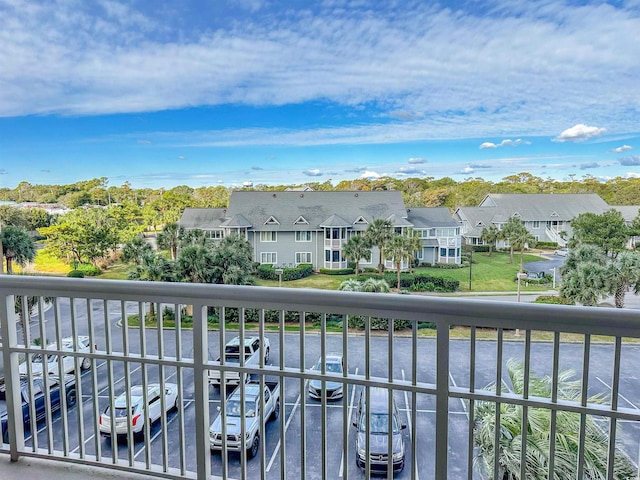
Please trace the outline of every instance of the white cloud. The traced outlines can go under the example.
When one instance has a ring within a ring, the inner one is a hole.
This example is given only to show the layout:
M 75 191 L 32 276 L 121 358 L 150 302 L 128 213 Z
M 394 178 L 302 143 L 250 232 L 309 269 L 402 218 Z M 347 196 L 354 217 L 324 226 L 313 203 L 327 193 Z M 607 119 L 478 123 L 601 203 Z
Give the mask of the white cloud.
M 310 169 L 308 170 L 303 170 L 302 173 L 307 176 L 321 176 L 324 174 L 318 169 Z
M 501 2 L 499 7 L 484 9 L 480 16 L 473 1 L 454 9 L 429 2 L 412 2 L 400 9 L 377 2 L 375 8 L 316 6 L 312 12 L 287 5 L 281 10 L 273 3 L 245 0 L 245 8 L 269 10 L 269 15 L 250 15 L 227 18 L 222 11 L 210 28 L 193 28 L 172 2 L 158 0 L 154 10 L 136 10 L 137 3 L 103 2 L 99 9 L 90 2 L 28 2 L 19 9 L 0 3 L 3 27 L 0 31 L 0 116 L 43 114 L 84 115 L 142 112 L 212 105 L 278 106 L 318 101 L 353 109 L 372 107 L 379 118 L 408 125 L 419 121 L 423 138 L 480 138 L 490 135 L 554 135 L 575 118 L 588 118 L 619 133 L 636 131 L 640 94 L 638 63 L 640 17 L 622 3 L 556 4 L 549 2 L 533 7 L 524 2 Z M 575 89 L 589 93 L 589 102 L 576 101 Z
M 614 148 L 609 152 L 616 153 L 621 153 L 633 149 L 633 147 L 625 144 L 619 147 Z
M 601 136 L 607 129 L 582 124 L 578 124 L 565 130 L 552 141 L 558 142 L 573 141 L 571 142 L 579 141 L 583 141 L 593 137 Z
M 414 167 L 399 167 L 396 173 L 404 175 L 411 175 L 413 174 L 426 175 L 426 171 L 425 170 Z
M 469 166 L 464 168 L 458 173 L 468 174 L 471 173 L 474 173 L 475 169 Z
M 424 158 L 418 157 L 413 157 L 408 159 L 408 163 L 411 164 L 423 164 L 427 162 L 428 161 Z
M 626 175 L 627 178 L 640 178 L 640 173 L 632 172 L 627 172 Z
M 186 157 L 182 155 L 180 155 L 179 157 L 178 155 L 178 160 L 183 161 L 181 160 L 185 160 Z
M 523 143 L 528 145 L 532 142 L 527 141 L 523 141 L 519 138 L 515 140 L 507 139 L 502 140 L 501 142 L 497 144 L 490 142 L 484 142 L 480 145 L 479 149 L 489 149 L 498 148 L 506 146 L 517 146 Z
M 374 171 L 365 171 L 361 176 L 361 178 L 376 179 L 381 177 L 381 175 Z

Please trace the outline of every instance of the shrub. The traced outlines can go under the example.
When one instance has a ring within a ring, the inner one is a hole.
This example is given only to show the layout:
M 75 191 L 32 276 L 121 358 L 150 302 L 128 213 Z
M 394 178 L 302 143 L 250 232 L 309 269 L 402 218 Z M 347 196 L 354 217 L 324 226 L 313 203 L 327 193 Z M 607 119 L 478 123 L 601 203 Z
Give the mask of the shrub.
M 85 276 L 96 276 L 101 274 L 103 272 L 98 267 L 91 264 L 79 264 L 76 269 L 83 272 Z
M 354 269 L 347 268 L 343 269 L 330 269 L 320 268 L 319 271 L 320 273 L 328 275 L 347 275 L 352 274 L 354 273 Z
M 309 264 L 301 264 L 293 268 L 282 268 L 282 281 L 288 281 L 295 280 L 307 277 L 313 274 L 313 267 Z M 278 275 L 275 268 L 271 265 L 267 264 L 261 264 L 256 269 L 256 276 L 262 279 L 269 280 L 279 280 Z
M 536 245 L 537 248 L 556 248 L 558 247 L 558 243 L 556 242 L 537 242 Z
M 383 330 L 388 331 L 389 323 L 388 319 L 376 317 L 371 317 L 370 322 L 370 326 L 371 330 Z M 366 325 L 366 316 L 349 316 L 348 323 L 349 328 L 360 329 L 365 329 Z M 401 320 L 397 319 L 393 321 L 393 327 L 394 331 L 409 328 L 412 326 L 412 322 L 408 320 Z
M 84 278 L 84 276 L 85 276 L 83 272 L 79 270 L 72 270 L 67 273 L 67 277 L 76 278 Z
M 450 263 L 438 263 L 434 264 L 435 269 L 436 268 L 443 269 L 455 269 L 464 268 L 464 265 L 460 264 Z M 467 257 L 466 262 L 468 265 L 469 259 Z M 475 261 L 472 263 L 476 263 Z
M 459 281 L 447 278 L 430 276 L 425 274 L 416 274 L 402 273 L 400 279 L 400 288 L 404 288 L 411 289 L 411 286 L 417 283 L 420 284 L 426 284 L 431 283 L 435 286 L 433 291 L 446 292 L 451 292 L 456 291 L 459 287 Z M 383 277 L 389 285 L 396 286 L 397 284 L 397 273 L 393 272 L 385 272 Z
M 431 329 L 435 330 L 437 328 L 435 323 L 431 322 L 422 322 L 418 324 L 418 329 Z
M 574 302 L 571 300 L 561 296 L 551 295 L 543 295 L 537 297 L 534 301 L 534 303 L 549 304 L 570 305 L 574 305 Z
M 473 245 L 472 248 L 473 252 L 484 253 L 488 253 L 489 251 L 489 245 Z

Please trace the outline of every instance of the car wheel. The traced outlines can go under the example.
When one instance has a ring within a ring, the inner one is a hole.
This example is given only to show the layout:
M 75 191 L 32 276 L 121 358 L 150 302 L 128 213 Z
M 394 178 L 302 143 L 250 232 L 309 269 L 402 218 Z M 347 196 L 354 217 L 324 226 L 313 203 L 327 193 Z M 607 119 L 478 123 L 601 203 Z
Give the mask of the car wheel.
M 271 415 L 271 417 L 273 420 L 277 420 L 279 418 L 280 410 L 280 402 L 278 399 L 276 402 L 275 408 Z
M 177 396 L 174 402 L 173 408 L 174 410 L 178 410 L 178 398 Z
M 249 457 L 252 458 L 256 456 L 259 450 L 260 444 L 260 438 L 258 434 L 257 433 L 253 439 L 251 446 L 248 452 Z
M 67 408 L 71 408 L 75 406 L 77 401 L 77 393 L 75 387 L 73 387 L 68 390 L 66 394 L 66 398 Z
M 87 370 L 91 368 L 91 359 L 87 357 L 84 357 L 81 363 L 81 370 Z
M 267 364 L 269 360 L 270 352 L 269 347 L 267 347 L 265 351 L 264 363 Z

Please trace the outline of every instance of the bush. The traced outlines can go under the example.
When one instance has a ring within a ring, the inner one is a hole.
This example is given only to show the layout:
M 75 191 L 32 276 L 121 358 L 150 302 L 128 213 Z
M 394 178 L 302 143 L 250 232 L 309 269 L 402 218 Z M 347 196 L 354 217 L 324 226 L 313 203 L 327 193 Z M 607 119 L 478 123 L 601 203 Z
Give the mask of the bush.
M 556 242 L 537 242 L 536 244 L 536 248 L 554 248 L 554 249 L 558 247 L 558 243 Z
M 85 276 L 96 276 L 101 274 L 102 272 L 99 268 L 91 264 L 79 264 L 76 269 L 84 273 Z
M 464 265 L 460 264 L 450 263 L 437 263 L 433 265 L 434 268 L 445 269 L 455 269 L 464 268 Z M 466 263 L 468 264 L 469 257 L 468 259 L 467 257 L 467 261 Z M 472 263 L 476 263 L 475 261 Z
M 293 268 L 282 268 L 282 281 L 288 281 L 295 280 L 307 277 L 313 274 L 313 267 L 309 264 L 301 264 Z M 278 275 L 275 268 L 269 264 L 261 264 L 256 269 L 256 276 L 262 279 L 269 280 L 279 280 Z
M 343 269 L 330 269 L 320 268 L 319 271 L 320 273 L 328 275 L 347 275 L 352 274 L 354 273 L 354 269 L 347 268 Z
M 375 317 L 371 317 L 370 322 L 370 326 L 371 330 L 383 330 L 388 331 L 389 323 L 389 319 Z M 365 329 L 366 325 L 366 316 L 349 316 L 348 323 L 348 328 L 361 329 Z M 412 326 L 412 322 L 408 320 L 401 320 L 397 319 L 393 321 L 393 327 L 394 331 L 410 328 Z
M 76 278 L 84 278 L 84 276 L 85 276 L 83 272 L 79 270 L 72 270 L 67 273 L 67 277 Z
M 426 284 L 431 283 L 435 286 L 433 291 L 444 292 L 455 292 L 459 287 L 459 281 L 447 278 L 430 276 L 425 274 L 411 274 L 404 272 L 406 273 L 401 273 L 400 282 L 400 288 L 404 288 L 411 289 L 411 286 L 415 284 Z M 385 272 L 383 277 L 392 287 L 397 285 L 397 272 Z
M 473 245 L 472 248 L 473 252 L 484 253 L 488 253 L 489 251 L 489 245 Z
M 561 296 L 551 295 L 543 295 L 536 298 L 533 303 L 549 304 L 570 305 L 574 305 L 574 302 L 571 300 Z

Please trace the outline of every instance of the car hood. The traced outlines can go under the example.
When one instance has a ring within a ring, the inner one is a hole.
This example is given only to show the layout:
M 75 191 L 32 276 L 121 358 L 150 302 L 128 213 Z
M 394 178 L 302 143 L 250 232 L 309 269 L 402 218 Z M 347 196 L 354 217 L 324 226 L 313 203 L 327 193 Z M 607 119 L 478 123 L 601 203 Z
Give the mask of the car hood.
M 226 433 L 239 435 L 241 432 L 241 417 L 227 417 L 226 424 Z M 221 416 L 219 415 L 214 421 L 210 427 L 210 433 L 221 433 L 222 430 L 221 425 Z M 257 417 L 249 417 L 245 419 L 245 430 L 249 431 L 255 422 Z
M 370 454 L 386 454 L 388 451 L 388 434 L 372 434 L 369 436 L 370 442 Z M 403 437 L 401 433 L 395 433 L 393 436 L 393 453 L 397 453 L 403 450 Z M 358 448 L 365 449 L 366 445 L 366 440 L 367 434 L 364 432 L 358 432 L 357 437 L 357 442 L 356 447 Z
M 34 375 L 43 373 L 42 372 L 42 363 L 32 363 L 31 369 L 31 373 Z M 19 373 L 23 375 L 27 375 L 27 364 L 28 363 L 24 362 L 19 365 Z
M 325 384 L 327 389 L 330 390 L 334 390 L 342 386 L 342 383 L 340 382 L 326 381 Z M 322 381 L 320 380 L 316 380 L 314 379 L 309 382 L 310 386 L 318 390 L 322 389 Z

